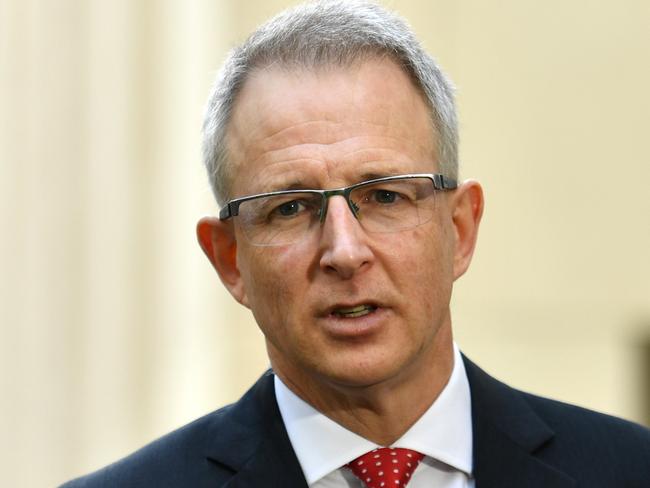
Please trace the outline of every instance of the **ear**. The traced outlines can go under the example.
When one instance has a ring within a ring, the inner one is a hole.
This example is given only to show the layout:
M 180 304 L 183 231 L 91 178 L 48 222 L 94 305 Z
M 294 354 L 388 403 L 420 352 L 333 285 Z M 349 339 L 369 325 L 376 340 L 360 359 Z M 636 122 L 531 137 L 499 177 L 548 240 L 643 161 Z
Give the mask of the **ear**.
M 245 288 L 237 262 L 237 243 L 234 228 L 232 222 L 222 221 L 215 217 L 203 217 L 197 224 L 197 237 L 201 247 L 217 272 L 221 280 L 232 295 L 240 303 L 248 308 L 248 301 Z
M 479 183 L 473 180 L 467 180 L 460 185 L 455 191 L 452 197 L 452 217 L 455 233 L 454 266 L 453 271 L 455 280 L 464 274 L 469 267 L 474 251 L 477 240 L 479 226 L 483 212 L 484 206 L 483 191 Z

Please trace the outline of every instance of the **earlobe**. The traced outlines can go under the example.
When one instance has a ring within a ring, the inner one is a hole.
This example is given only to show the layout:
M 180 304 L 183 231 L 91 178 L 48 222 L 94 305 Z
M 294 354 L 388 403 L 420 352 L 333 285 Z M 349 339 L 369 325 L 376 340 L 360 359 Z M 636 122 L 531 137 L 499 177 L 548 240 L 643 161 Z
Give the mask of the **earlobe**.
M 479 227 L 484 207 L 483 191 L 480 184 L 474 180 L 467 180 L 458 187 L 453 198 L 453 210 L 452 217 L 456 235 L 454 255 L 454 280 L 463 275 L 469 267 L 474 251 L 477 240 Z
M 203 217 L 197 224 L 197 237 L 201 247 L 217 272 L 221 280 L 235 299 L 243 305 L 248 306 L 247 298 L 244 284 L 237 263 L 237 243 L 233 226 L 231 222 L 224 222 L 215 217 Z

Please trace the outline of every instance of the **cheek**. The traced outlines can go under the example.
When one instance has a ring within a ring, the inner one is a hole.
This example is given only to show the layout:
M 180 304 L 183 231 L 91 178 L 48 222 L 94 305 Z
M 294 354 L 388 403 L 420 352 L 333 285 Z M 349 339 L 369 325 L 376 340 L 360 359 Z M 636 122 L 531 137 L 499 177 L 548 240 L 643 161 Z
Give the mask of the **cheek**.
M 296 273 L 295 260 L 289 252 L 280 248 L 250 248 L 248 252 L 241 255 L 240 268 L 246 291 L 253 311 L 259 311 L 261 315 L 276 316 L 281 310 L 288 311 L 287 303 L 293 299 L 297 290 L 304 289 L 296 281 Z
M 425 303 L 429 306 L 434 306 L 449 296 L 453 280 L 453 255 L 447 233 L 443 231 L 437 226 L 427 227 L 423 226 L 413 230 L 411 234 L 396 247 L 397 266 L 395 275 L 397 279 L 406 281 L 402 284 L 412 290 L 411 295 L 421 303 Z

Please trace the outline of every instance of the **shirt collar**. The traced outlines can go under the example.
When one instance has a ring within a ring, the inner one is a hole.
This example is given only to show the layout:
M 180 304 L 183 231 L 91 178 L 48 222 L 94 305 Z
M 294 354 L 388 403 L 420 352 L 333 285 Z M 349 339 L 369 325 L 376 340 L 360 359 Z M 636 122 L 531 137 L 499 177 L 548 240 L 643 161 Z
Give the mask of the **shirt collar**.
M 449 381 L 432 405 L 408 431 L 391 446 L 415 450 L 470 475 L 472 471 L 472 429 L 470 389 L 460 351 L 454 342 L 454 365 Z M 293 448 L 309 485 L 361 455 L 380 446 L 348 430 L 319 412 L 292 392 L 276 375 L 275 380 L 275 395 L 283 421 Z

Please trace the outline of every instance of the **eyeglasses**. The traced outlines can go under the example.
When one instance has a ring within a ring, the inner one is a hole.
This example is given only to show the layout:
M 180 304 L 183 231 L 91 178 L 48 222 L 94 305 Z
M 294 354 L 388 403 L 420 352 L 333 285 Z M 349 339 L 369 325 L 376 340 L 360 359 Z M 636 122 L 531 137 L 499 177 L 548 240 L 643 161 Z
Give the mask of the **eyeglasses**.
M 457 188 L 457 181 L 440 174 L 408 174 L 373 179 L 342 188 L 329 190 L 286 190 L 247 196 L 231 200 L 219 211 L 219 219 L 224 220 L 237 216 L 243 233 L 251 244 L 258 246 L 278 246 L 296 243 L 305 238 L 315 226 L 324 223 L 326 216 L 328 198 L 339 195 L 345 198 L 349 208 L 364 230 L 370 233 L 392 233 L 417 227 L 432 219 L 435 206 L 434 192 Z

